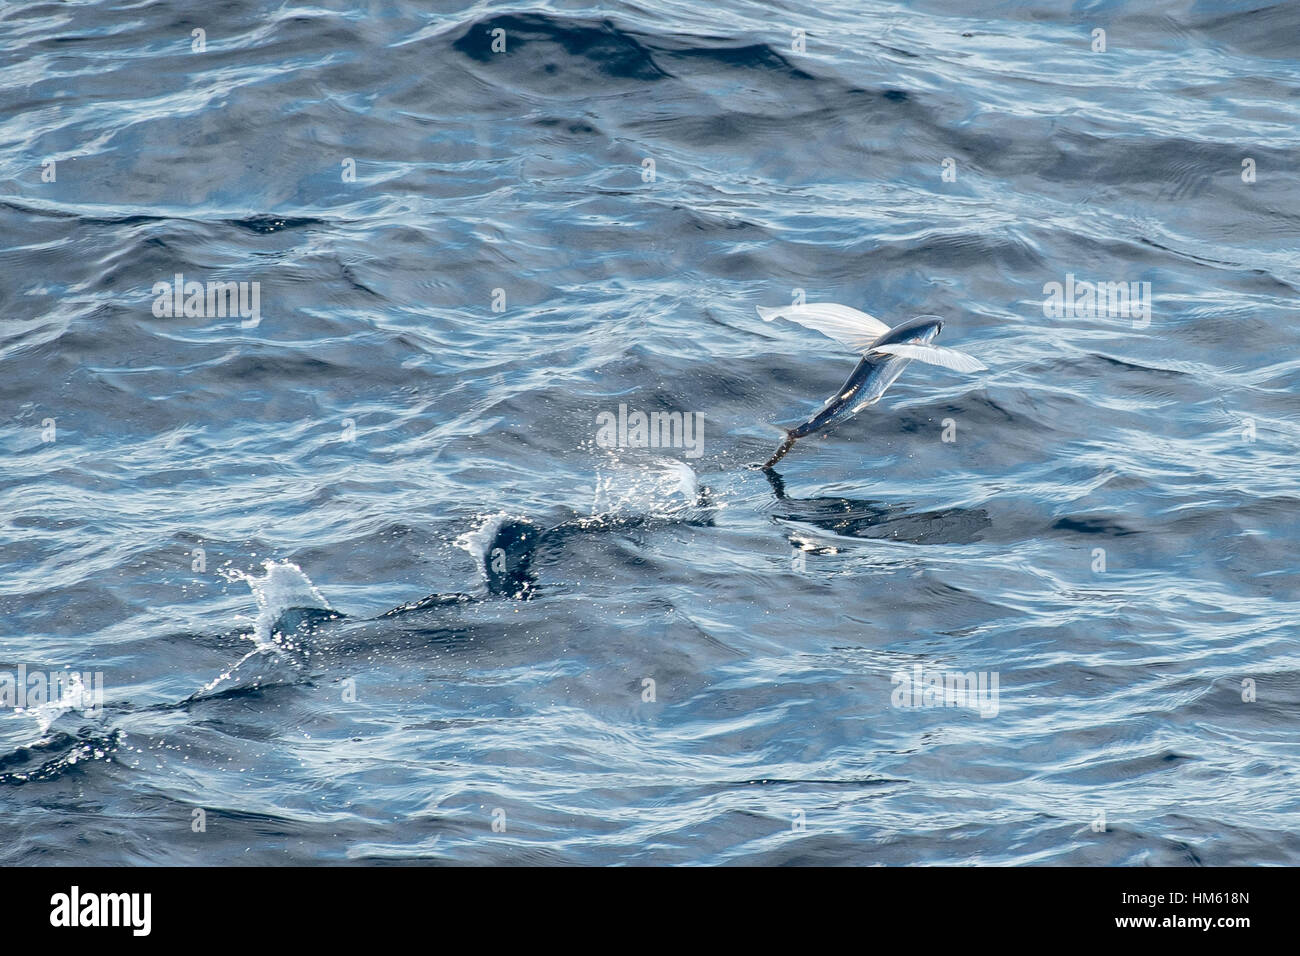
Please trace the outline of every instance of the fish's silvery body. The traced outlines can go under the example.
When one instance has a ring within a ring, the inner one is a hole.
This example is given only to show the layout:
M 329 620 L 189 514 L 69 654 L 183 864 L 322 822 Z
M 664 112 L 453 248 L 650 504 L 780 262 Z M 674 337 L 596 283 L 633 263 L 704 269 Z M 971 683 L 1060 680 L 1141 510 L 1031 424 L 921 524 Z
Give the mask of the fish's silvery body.
M 847 420 L 863 408 L 879 400 L 912 359 L 880 353 L 866 352 L 844 384 L 815 415 L 788 431 L 791 438 L 804 437 Z M 929 344 L 938 334 L 942 327 L 942 320 L 932 316 L 920 316 L 900 325 L 881 336 L 871 346 L 895 344 Z
M 985 366 L 972 356 L 932 344 L 944 325 L 940 317 L 928 315 L 918 316 L 891 329 L 875 317 L 846 306 L 828 303 L 810 303 L 781 308 L 757 308 L 764 322 L 780 318 L 800 323 L 840 342 L 863 356 L 844 384 L 811 418 L 785 431 L 785 440 L 770 459 L 761 466 L 767 470 L 784 456 L 798 439 L 839 424 L 880 399 L 911 361 L 916 360 L 967 373 L 983 370 Z

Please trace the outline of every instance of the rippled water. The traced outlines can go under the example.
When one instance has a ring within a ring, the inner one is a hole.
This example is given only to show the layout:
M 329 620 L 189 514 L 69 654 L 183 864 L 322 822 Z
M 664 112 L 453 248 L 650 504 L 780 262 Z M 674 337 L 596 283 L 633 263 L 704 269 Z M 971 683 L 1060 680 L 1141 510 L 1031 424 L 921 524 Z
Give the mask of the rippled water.
M 190 3 L 0 3 L 0 522 L 0 671 L 101 673 L 102 709 L 40 704 L 0 712 L 0 858 L 7 863 L 248 863 L 417 860 L 486 863 L 1297 863 L 1297 493 L 1299 8 L 1291 3 L 1004 4 L 977 16 L 961 3 L 655 3 L 610 6 Z M 747 468 L 844 381 L 855 358 L 813 331 L 755 315 L 797 292 L 899 322 L 923 312 L 945 318 L 942 343 L 977 355 L 991 370 L 973 377 L 914 363 L 879 404 L 827 434 L 802 440 L 771 476 Z M 700 415 L 702 450 L 601 448 L 597 417 L 620 410 Z M 259 282 L 257 316 L 155 315 L 156 283 Z M 1150 315 L 1044 313 L 1046 284 L 1150 283 Z M 958 673 L 998 680 L 984 706 L 898 706 L 906 680 Z

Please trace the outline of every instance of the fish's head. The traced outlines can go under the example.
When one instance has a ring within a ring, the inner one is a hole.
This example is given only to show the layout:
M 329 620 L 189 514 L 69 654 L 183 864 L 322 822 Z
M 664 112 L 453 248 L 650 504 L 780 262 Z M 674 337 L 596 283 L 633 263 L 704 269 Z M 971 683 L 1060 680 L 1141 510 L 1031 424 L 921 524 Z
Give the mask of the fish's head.
M 940 317 L 932 315 L 921 315 L 908 320 L 896 326 L 876 340 L 874 344 L 929 344 L 940 334 L 944 323 Z

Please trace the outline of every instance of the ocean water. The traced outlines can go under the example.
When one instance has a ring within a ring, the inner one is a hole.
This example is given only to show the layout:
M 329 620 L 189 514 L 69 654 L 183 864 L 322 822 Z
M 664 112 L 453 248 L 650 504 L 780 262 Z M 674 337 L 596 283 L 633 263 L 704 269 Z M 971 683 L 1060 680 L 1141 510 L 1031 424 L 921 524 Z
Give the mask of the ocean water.
M 0 3 L 0 686 L 0 859 L 6 864 L 1224 864 L 1298 862 L 1300 283 L 1300 5 L 1283 2 L 909 3 L 277 3 Z M 913 362 L 877 406 L 796 446 L 771 474 L 749 468 L 844 382 L 856 357 L 811 329 L 755 313 L 800 298 L 861 308 L 892 325 L 923 313 L 944 318 L 940 341 L 986 363 L 977 376 Z M 696 428 L 673 448 L 607 447 L 619 414 L 679 413 Z M 245 284 L 244 310 L 170 309 L 175 279 Z M 1121 283 L 1132 300 L 1086 298 L 1081 283 Z M 30 690 L 71 671 L 84 679 L 44 697 Z

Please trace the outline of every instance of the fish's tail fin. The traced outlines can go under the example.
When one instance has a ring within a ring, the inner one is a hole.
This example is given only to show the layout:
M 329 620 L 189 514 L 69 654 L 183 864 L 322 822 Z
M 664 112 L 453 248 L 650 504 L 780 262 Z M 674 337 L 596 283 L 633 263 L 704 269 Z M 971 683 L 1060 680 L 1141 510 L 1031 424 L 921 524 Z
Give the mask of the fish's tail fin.
M 797 440 L 797 437 L 791 429 L 779 428 L 784 436 L 783 441 L 774 454 L 765 462 L 761 465 L 756 467 L 766 470 L 773 468 L 789 451 Z

